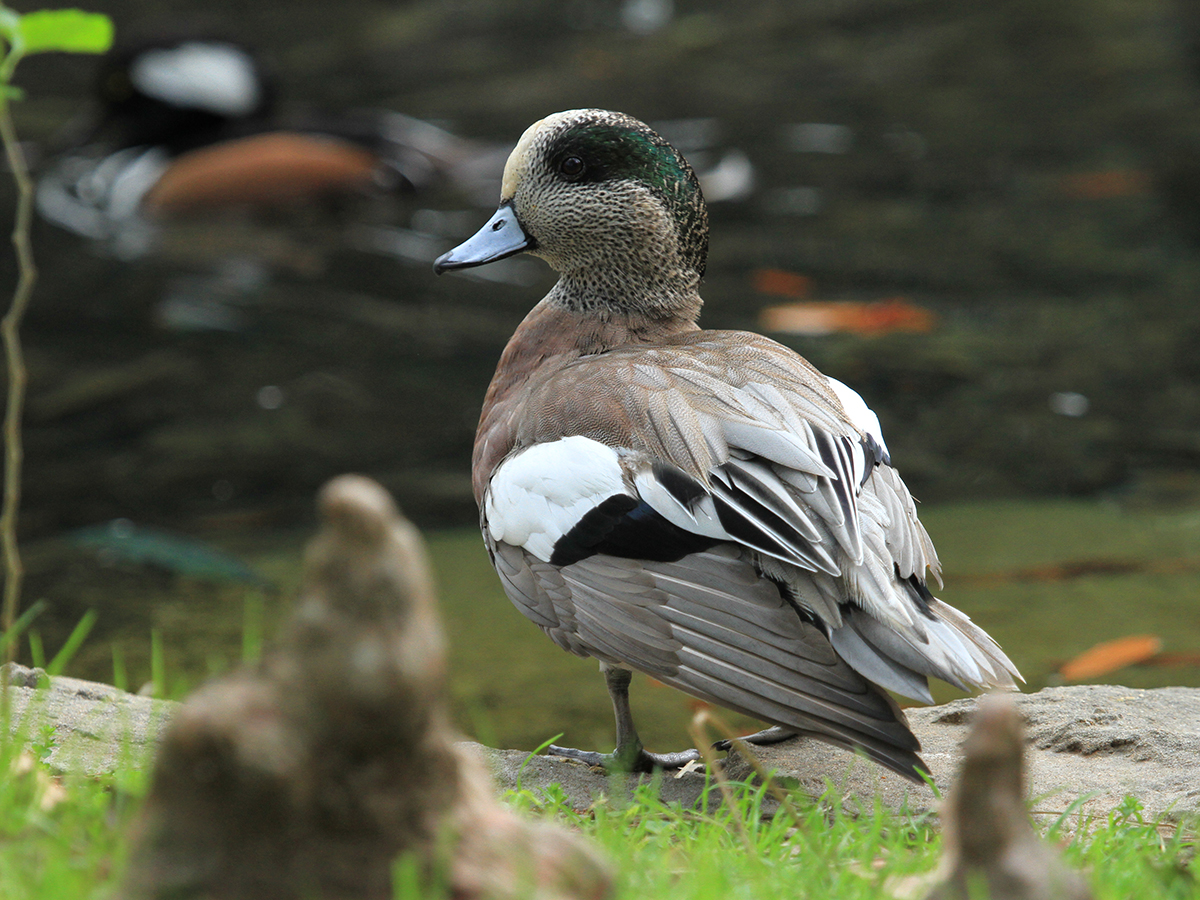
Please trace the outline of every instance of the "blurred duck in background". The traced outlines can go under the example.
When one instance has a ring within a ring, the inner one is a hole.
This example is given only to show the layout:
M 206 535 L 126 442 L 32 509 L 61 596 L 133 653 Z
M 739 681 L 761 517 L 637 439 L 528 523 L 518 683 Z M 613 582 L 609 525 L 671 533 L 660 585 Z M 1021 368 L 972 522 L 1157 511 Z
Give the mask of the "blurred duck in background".
M 468 141 L 431 124 L 392 111 L 374 110 L 284 116 L 280 111 L 278 86 L 255 53 L 246 47 L 224 39 L 192 36 L 139 42 L 114 50 L 103 62 L 96 78 L 96 107 L 70 125 L 60 142 L 64 147 L 39 173 L 37 204 L 42 217 L 93 242 L 98 251 L 128 260 L 154 255 L 193 261 L 238 254 L 313 275 L 322 269 L 320 252 L 280 237 L 340 209 L 353 208 L 353 214 L 341 216 L 334 245 L 395 253 L 395 246 L 361 230 L 372 223 L 401 221 L 415 212 L 414 199 L 443 189 L 453 190 L 456 201 L 495 194 L 507 150 Z M 403 245 L 406 253 L 424 264 L 440 253 L 441 243 L 418 248 L 411 240 Z M 245 233 L 249 223 L 287 225 L 266 237 Z

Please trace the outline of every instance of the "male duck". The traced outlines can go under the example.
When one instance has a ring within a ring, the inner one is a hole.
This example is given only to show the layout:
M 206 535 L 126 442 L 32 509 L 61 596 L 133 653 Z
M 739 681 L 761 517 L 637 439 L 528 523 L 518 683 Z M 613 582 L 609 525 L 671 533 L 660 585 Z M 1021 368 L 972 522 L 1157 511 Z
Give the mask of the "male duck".
M 933 597 L 926 585 L 926 570 L 939 577 L 936 552 L 891 461 L 876 418 L 858 395 L 777 342 L 752 333 L 700 330 L 696 323 L 708 241 L 707 213 L 697 179 L 682 155 L 644 124 L 620 113 L 591 109 L 554 114 L 527 129 L 506 163 L 499 210 L 475 236 L 437 260 L 435 272 L 480 265 L 524 251 L 544 258 L 562 277 L 514 332 L 487 393 L 474 447 L 473 480 L 485 541 L 509 598 L 565 650 L 600 659 L 615 709 L 618 745 L 612 757 L 568 751 L 573 756 L 633 769 L 682 764 L 692 753 L 652 755 L 642 748 L 630 715 L 627 689 L 633 668 L 700 698 L 863 753 L 910 779 L 925 770 L 916 740 L 888 690 L 929 702 L 928 675 L 961 687 L 1013 686 L 1017 670 L 992 639 L 960 612 Z
M 277 87 L 254 52 L 236 43 L 210 37 L 190 36 L 139 42 L 115 50 L 102 61 L 96 80 L 97 113 L 76 126 L 70 149 L 52 159 L 39 176 L 37 202 L 44 219 L 104 245 L 120 257 L 140 256 L 153 246 L 156 223 L 230 211 L 292 211 L 296 206 L 333 198 L 408 192 L 442 184 L 472 181 L 482 149 L 435 126 L 397 113 L 370 110 L 336 115 L 282 119 L 277 113 Z

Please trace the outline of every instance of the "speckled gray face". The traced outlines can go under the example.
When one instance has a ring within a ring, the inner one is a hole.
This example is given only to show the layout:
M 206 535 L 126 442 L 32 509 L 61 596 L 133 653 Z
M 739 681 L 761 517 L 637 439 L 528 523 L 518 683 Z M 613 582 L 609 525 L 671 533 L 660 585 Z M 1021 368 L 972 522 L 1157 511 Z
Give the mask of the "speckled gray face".
M 477 264 L 501 257 L 497 255 L 482 259 L 498 241 L 488 230 L 497 228 L 497 220 L 509 205 L 529 251 L 547 260 L 559 272 L 569 276 L 587 275 L 593 287 L 620 280 L 627 296 L 637 283 L 652 291 L 652 282 L 667 284 L 671 291 L 686 283 L 692 290 L 704 271 L 708 241 L 707 212 L 693 169 L 677 150 L 644 124 L 624 114 L 600 110 L 572 110 L 547 117 L 531 126 L 521 138 L 506 164 L 499 213 L 474 238 L 437 261 L 438 270 Z
M 643 123 L 625 115 L 603 111 L 586 111 L 570 118 L 552 134 L 541 153 L 541 165 L 565 183 L 614 189 L 624 182 L 649 190 L 663 204 L 674 223 L 680 240 L 680 251 L 685 263 L 702 275 L 705 267 L 708 241 L 707 214 L 699 183 L 690 165 L 676 149 Z
M 511 199 L 522 227 L 539 245 L 539 254 L 562 272 L 622 249 L 610 244 L 621 232 L 670 252 L 679 252 L 679 264 L 702 275 L 706 259 L 708 236 L 706 209 L 695 173 L 679 152 L 643 123 L 624 114 L 602 110 L 573 110 L 548 117 L 526 131 L 506 166 L 502 199 Z

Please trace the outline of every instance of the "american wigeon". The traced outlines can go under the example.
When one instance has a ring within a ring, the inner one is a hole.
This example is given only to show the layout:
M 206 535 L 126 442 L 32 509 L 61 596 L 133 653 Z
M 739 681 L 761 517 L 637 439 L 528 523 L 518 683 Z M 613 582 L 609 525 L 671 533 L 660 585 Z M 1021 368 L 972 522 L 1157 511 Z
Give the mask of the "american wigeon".
M 527 129 L 506 163 L 499 210 L 475 236 L 437 260 L 435 271 L 481 265 L 522 251 L 543 257 L 562 277 L 513 334 L 486 395 L 474 449 L 473 480 L 485 541 L 510 600 L 565 650 L 600 659 L 616 711 L 618 744 L 614 756 L 570 752 L 584 759 L 632 768 L 680 764 L 694 753 L 651 755 L 642 748 L 627 703 L 631 669 L 704 699 L 854 750 L 913 780 L 925 769 L 916 740 L 888 690 L 929 702 L 929 675 L 960 687 L 1013 686 L 1016 669 L 992 639 L 960 612 L 936 599 L 927 588 L 928 572 L 938 578 L 938 556 L 892 463 L 876 417 L 853 390 L 821 373 L 790 349 L 754 333 L 701 330 L 696 323 L 708 243 L 707 213 L 697 179 L 682 155 L 644 124 L 618 112 L 577 110 L 551 115 Z

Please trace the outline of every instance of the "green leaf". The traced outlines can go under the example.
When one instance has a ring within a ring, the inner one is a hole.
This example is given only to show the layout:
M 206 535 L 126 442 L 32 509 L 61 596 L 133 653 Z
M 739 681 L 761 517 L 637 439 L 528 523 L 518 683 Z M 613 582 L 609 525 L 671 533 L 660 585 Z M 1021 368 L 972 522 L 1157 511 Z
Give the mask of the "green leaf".
M 17 86 L 0 84 L 0 93 L 7 99 L 11 101 L 20 101 L 24 99 L 25 93 L 23 89 Z
M 81 53 L 104 53 L 111 47 L 113 36 L 113 26 L 108 16 L 76 9 L 36 10 L 20 17 L 20 35 L 23 40 L 23 50 L 25 54 L 53 51 Z
M 6 7 L 0 7 L 0 38 L 11 47 L 20 39 L 20 31 L 21 15 Z

